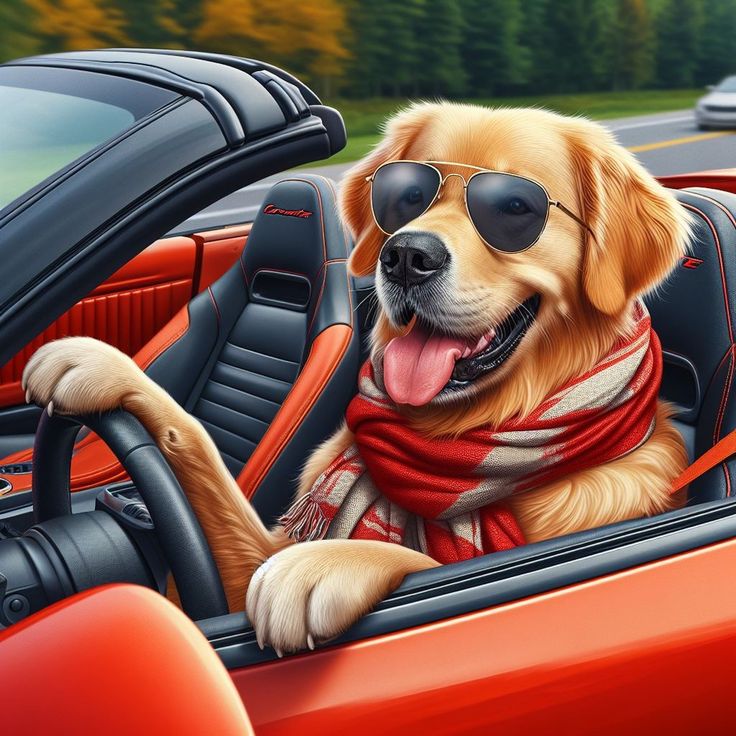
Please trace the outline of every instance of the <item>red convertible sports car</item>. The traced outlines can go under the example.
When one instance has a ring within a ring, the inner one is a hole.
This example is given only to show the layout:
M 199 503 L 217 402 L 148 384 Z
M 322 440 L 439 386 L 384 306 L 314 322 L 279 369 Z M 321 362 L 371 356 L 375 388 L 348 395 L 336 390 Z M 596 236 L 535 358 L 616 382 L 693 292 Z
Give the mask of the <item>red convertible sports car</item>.
M 347 277 L 348 243 L 336 215 L 334 185 L 323 178 L 294 172 L 269 190 L 253 223 L 231 209 L 201 227 L 197 213 L 236 190 L 272 174 L 332 155 L 346 143 L 342 118 L 300 81 L 272 66 L 251 60 L 193 52 L 120 49 L 36 57 L 0 65 L 0 629 L 0 685 L 4 729 L 14 733 L 251 733 L 319 733 L 680 734 L 729 732 L 736 723 L 732 681 L 736 650 L 736 502 L 736 461 L 724 459 L 689 485 L 689 503 L 680 510 L 588 531 L 416 574 L 340 639 L 309 653 L 278 659 L 272 650 L 260 651 L 244 612 L 230 612 L 204 535 L 171 471 L 138 421 L 124 413 L 72 418 L 49 416 L 25 402 L 19 379 L 27 358 L 44 342 L 66 334 L 95 336 L 127 352 L 209 430 L 231 472 L 264 519 L 272 520 L 287 507 L 305 456 L 336 427 L 353 392 L 370 325 L 372 283 Z M 698 222 L 691 253 L 648 305 L 664 348 L 663 395 L 678 407 L 678 425 L 695 459 L 736 428 L 736 195 L 736 172 L 723 171 L 663 179 Z M 182 600 L 183 614 L 161 596 L 171 572 Z

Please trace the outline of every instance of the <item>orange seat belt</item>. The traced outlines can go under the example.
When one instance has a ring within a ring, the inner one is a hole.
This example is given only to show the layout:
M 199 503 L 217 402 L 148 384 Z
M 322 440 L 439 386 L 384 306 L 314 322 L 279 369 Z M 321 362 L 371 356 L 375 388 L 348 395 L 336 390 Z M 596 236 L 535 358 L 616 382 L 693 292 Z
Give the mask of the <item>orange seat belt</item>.
M 736 453 L 736 429 L 725 436 L 688 466 L 673 483 L 671 493 L 675 493 L 680 490 L 699 477 L 719 464 L 727 460 Z

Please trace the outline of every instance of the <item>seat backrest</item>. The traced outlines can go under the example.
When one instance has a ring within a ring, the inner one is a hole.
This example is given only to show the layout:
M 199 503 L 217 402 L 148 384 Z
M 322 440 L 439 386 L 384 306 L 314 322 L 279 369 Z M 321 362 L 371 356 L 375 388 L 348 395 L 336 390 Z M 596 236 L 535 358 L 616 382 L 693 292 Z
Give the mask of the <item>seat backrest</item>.
M 324 177 L 295 175 L 272 186 L 254 222 L 241 258 L 221 279 L 189 303 L 187 331 L 150 366 L 147 372 L 200 420 L 215 441 L 229 470 L 233 473 L 264 519 L 272 521 L 290 502 L 300 470 L 310 451 L 338 426 L 356 385 L 359 355 L 359 337 L 354 323 L 352 281 L 346 270 L 350 244 L 337 213 L 334 185 Z
M 732 389 L 736 361 L 734 338 L 736 331 L 736 195 L 708 189 L 688 189 L 675 192 L 675 196 L 693 216 L 695 228 L 689 255 L 683 258 L 669 279 L 647 299 L 654 327 L 662 342 L 664 362 L 662 396 L 676 405 L 678 427 L 685 438 L 691 459 L 700 455 L 736 426 L 736 394 Z M 691 485 L 690 494 L 694 500 L 703 501 L 731 496 L 736 490 L 736 459 L 715 468 Z

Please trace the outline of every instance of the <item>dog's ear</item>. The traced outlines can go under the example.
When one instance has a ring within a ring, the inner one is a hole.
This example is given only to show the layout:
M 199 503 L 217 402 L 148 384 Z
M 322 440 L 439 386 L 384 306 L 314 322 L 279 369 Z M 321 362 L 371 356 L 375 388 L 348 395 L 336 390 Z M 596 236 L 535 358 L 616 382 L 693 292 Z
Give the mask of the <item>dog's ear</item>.
M 639 163 L 631 153 L 618 144 L 610 133 L 597 124 L 580 121 L 578 126 L 567 131 L 582 211 L 581 216 L 591 229 L 594 237 L 588 233 L 583 262 L 583 287 L 588 298 L 595 308 L 610 316 L 619 315 L 631 299 L 649 291 L 663 280 L 686 251 L 690 235 L 690 217 L 686 211 Z
M 343 220 L 354 239 L 355 245 L 349 260 L 349 269 L 356 277 L 371 274 L 375 269 L 379 253 L 386 236 L 376 225 L 372 215 L 370 200 L 370 185 L 367 180 L 381 164 L 391 160 L 406 158 L 407 152 L 421 129 L 430 116 L 435 105 L 431 104 L 415 104 L 391 117 L 385 126 L 383 139 L 373 151 L 362 159 L 344 175 L 340 189 L 340 209 Z

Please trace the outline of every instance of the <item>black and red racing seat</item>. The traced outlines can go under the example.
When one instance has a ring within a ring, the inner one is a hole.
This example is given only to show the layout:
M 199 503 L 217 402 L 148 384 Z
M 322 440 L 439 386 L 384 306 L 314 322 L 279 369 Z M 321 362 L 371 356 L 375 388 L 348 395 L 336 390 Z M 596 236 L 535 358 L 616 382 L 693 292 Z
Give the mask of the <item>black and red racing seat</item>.
M 712 189 L 693 188 L 673 192 L 680 202 L 694 217 L 694 230 L 690 252 L 680 263 L 670 278 L 647 301 L 654 327 L 662 343 L 664 362 L 662 396 L 675 404 L 677 425 L 686 441 L 691 462 L 736 428 L 736 391 L 733 387 L 736 362 L 736 195 Z M 691 483 L 688 488 L 692 503 L 724 498 L 736 494 L 736 458 L 730 458 Z
M 253 225 L 242 256 L 224 276 L 196 297 L 134 357 L 147 374 L 202 423 L 215 442 L 227 466 L 265 520 L 274 520 L 290 502 L 299 472 L 310 451 L 338 426 L 356 386 L 360 348 L 352 298 L 353 285 L 346 264 L 351 244 L 338 218 L 334 185 L 320 176 L 295 175 L 272 186 Z M 78 442 L 72 465 L 72 489 L 77 490 L 123 479 L 125 474 L 111 453 L 94 434 Z M 31 459 L 29 450 L 0 461 L 5 464 Z M 20 477 L 11 476 L 16 488 Z

